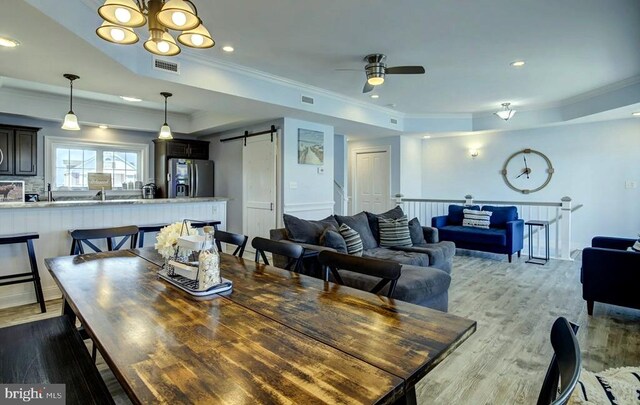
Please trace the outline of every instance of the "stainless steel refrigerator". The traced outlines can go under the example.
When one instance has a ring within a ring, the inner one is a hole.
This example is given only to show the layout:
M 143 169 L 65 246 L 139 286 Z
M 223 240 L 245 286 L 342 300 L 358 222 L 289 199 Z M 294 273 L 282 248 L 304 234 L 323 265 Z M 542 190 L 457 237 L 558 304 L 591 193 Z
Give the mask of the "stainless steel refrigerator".
M 186 197 L 210 197 L 214 196 L 214 162 L 209 160 L 204 160 L 182 159 L 173 158 L 168 160 L 167 187 L 167 198 Z

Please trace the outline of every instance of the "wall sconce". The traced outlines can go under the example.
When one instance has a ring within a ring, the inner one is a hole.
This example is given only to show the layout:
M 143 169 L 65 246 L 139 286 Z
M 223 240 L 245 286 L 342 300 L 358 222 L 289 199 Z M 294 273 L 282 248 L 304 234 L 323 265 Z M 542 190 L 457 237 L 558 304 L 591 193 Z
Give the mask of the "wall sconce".
M 470 156 L 474 159 L 479 155 L 479 151 L 476 149 L 470 149 L 469 152 Z

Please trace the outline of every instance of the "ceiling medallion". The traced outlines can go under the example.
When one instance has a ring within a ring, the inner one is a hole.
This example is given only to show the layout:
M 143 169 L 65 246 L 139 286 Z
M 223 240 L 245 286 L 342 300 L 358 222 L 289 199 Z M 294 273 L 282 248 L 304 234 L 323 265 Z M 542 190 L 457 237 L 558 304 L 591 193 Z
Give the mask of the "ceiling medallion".
M 134 29 L 148 25 L 149 37 L 144 43 L 144 48 L 153 54 L 165 56 L 174 56 L 180 53 L 181 49 L 169 30 L 179 31 L 177 39 L 180 44 L 194 48 L 202 49 L 214 47 L 215 43 L 208 30 L 204 27 L 193 2 L 189 0 L 107 0 L 98 10 L 98 14 L 105 20 L 96 31 L 97 35 L 104 40 L 118 44 L 127 45 L 136 43 L 140 40 Z

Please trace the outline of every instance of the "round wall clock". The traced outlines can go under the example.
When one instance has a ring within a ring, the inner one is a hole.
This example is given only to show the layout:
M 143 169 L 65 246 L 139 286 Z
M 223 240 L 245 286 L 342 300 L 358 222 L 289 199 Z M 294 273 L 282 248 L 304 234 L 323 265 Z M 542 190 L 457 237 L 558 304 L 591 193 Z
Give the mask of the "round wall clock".
M 525 194 L 533 193 L 542 189 L 549 183 L 554 172 L 552 164 L 548 157 L 541 152 L 531 149 L 524 149 L 513 154 L 506 160 L 501 173 L 506 184 L 512 189 L 518 192 Z

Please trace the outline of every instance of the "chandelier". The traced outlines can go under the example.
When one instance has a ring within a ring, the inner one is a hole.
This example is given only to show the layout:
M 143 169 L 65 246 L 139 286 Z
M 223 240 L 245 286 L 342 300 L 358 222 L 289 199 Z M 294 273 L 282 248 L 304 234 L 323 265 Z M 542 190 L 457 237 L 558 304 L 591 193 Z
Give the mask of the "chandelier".
M 191 0 L 107 0 L 98 10 L 98 14 L 105 20 L 96 32 L 99 37 L 107 41 L 118 44 L 127 45 L 137 43 L 139 38 L 134 29 L 148 25 L 149 37 L 144 43 L 144 48 L 153 54 L 165 56 L 174 56 L 182 52 L 169 30 L 179 31 L 177 39 L 180 44 L 190 47 L 202 49 L 214 47 L 215 42 L 199 17 L 195 6 Z
M 516 112 L 516 110 L 511 109 L 510 106 L 511 103 L 502 103 L 502 110 L 499 111 L 494 113 L 497 116 L 505 121 L 508 121 Z

